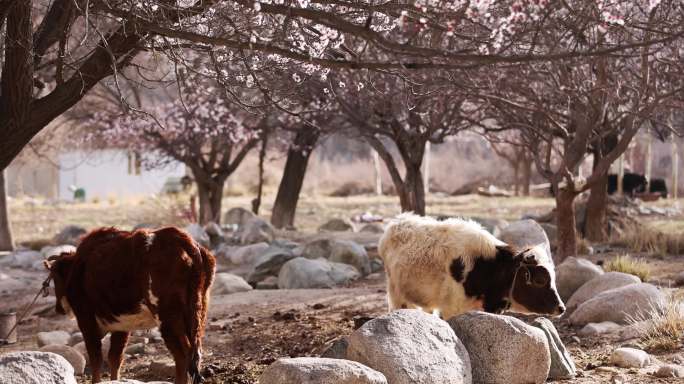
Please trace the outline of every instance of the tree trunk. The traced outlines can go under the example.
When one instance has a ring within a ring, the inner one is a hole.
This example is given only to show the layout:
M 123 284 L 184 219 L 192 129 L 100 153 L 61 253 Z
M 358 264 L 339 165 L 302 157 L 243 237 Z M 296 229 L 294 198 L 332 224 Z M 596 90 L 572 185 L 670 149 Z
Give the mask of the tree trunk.
M 606 224 L 606 211 L 607 197 L 608 175 L 606 174 L 598 181 L 591 186 L 590 193 L 587 203 L 585 223 L 583 230 L 584 237 L 591 241 L 604 241 L 607 239 Z
M 525 155 L 521 161 L 522 165 L 522 176 L 521 180 L 522 186 L 522 196 L 530 196 L 530 187 L 532 175 L 532 166 L 533 160 L 529 155 Z
M 520 173 L 519 171 L 522 164 L 521 162 L 515 162 L 513 165 L 513 169 L 514 173 L 513 177 L 514 191 L 514 195 L 516 196 L 520 196 L 520 188 L 521 184 Z
M 266 154 L 267 142 L 267 133 L 264 133 L 262 139 L 261 148 L 259 153 L 258 174 L 259 172 L 258 179 L 257 195 L 252 202 L 252 210 L 255 215 L 258 215 L 262 199 L 264 179 L 264 162 Z
M 224 182 L 218 182 L 214 180 L 206 181 L 201 181 L 197 180 L 199 203 L 199 222 L 202 226 L 212 221 L 218 224 L 220 223 L 221 215 L 222 198 L 223 192 Z
M 556 194 L 556 216 L 558 235 L 558 245 L 554 262 L 559 263 L 569 256 L 575 256 L 577 252 L 577 239 L 575 215 L 574 204 L 576 193 L 570 191 L 565 188 L 559 188 Z
M 9 208 L 7 200 L 7 183 L 5 179 L 5 170 L 0 171 L 0 251 L 12 251 L 14 248 L 12 233 L 9 220 Z
M 425 197 L 425 192 L 422 174 L 420 164 L 410 164 L 406 164 L 406 175 L 402 184 L 403 185 L 395 185 L 396 188 L 399 195 L 401 207 L 403 212 L 414 212 L 414 213 L 422 216 L 426 214 Z
M 299 197 L 306 173 L 307 166 L 309 158 L 314 146 L 318 140 L 319 134 L 318 130 L 306 127 L 297 132 L 292 146 L 288 149 L 288 153 L 283 175 L 279 187 L 273 209 L 271 219 L 271 223 L 277 228 L 294 227 L 294 220 Z

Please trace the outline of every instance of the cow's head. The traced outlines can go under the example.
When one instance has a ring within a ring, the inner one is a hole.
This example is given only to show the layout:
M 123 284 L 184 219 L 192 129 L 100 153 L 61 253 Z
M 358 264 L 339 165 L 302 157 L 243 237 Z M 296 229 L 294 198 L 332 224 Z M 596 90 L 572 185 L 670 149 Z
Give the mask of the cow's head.
M 511 305 L 511 310 L 523 313 L 532 313 L 556 315 L 560 315 L 565 311 L 565 307 L 557 291 L 555 283 L 555 269 L 550 258 L 540 245 L 520 252 L 515 258 L 517 265 L 510 293 Z
M 46 269 L 48 269 L 50 277 L 54 283 L 56 302 L 56 312 L 63 315 L 71 315 L 72 311 L 66 296 L 66 286 L 73 262 L 75 252 L 65 252 L 58 255 L 50 256 L 44 263 Z

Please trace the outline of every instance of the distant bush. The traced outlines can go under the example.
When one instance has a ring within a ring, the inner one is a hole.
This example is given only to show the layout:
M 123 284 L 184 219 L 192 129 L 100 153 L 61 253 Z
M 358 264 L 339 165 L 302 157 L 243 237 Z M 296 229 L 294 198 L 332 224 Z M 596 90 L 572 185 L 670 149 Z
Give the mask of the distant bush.
M 609 261 L 604 266 L 605 271 L 612 271 L 625 273 L 634 275 L 638 277 L 643 281 L 647 281 L 651 273 L 649 265 L 643 261 L 638 259 L 634 259 L 627 255 L 620 255 Z
M 614 245 L 618 245 L 626 247 L 632 251 L 637 252 L 644 252 L 654 254 L 668 254 L 679 255 L 684 254 L 684 233 L 664 233 L 648 226 L 629 226 L 619 235 L 610 242 Z

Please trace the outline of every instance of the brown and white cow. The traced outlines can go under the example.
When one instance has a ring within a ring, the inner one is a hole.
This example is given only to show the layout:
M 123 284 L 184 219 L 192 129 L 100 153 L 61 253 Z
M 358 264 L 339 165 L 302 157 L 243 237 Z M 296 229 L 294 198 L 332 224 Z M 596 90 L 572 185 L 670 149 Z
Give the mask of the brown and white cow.
M 151 231 L 143 229 L 131 232 L 108 228 L 98 229 L 85 236 L 75 252 L 62 254 L 48 259 L 46 265 L 54 282 L 57 313 L 74 315 L 83 335 L 90 362 L 94 383 L 100 382 L 102 361 L 101 340 L 107 333 L 111 333 L 111 345 L 108 355 L 111 380 L 118 380 L 124 350 L 131 331 L 148 329 L 159 326 L 164 342 L 176 361 L 175 384 L 186 384 L 190 375 L 193 384 L 203 381 L 200 370 L 202 340 L 209 299 L 208 290 L 212 282 L 215 270 L 215 258 L 210 252 L 192 240 L 188 234 L 176 228 L 170 227 Z
M 481 310 L 498 313 L 508 309 L 521 313 L 562 314 L 565 308 L 555 287 L 555 270 L 550 256 L 539 246 L 518 250 L 497 239 L 475 222 L 461 219 L 448 219 L 443 221 L 411 214 L 402 214 L 386 230 L 379 244 L 379 255 L 383 259 L 388 282 L 388 298 L 390 310 L 401 308 L 420 308 L 428 312 L 438 313 L 446 319 L 470 310 Z

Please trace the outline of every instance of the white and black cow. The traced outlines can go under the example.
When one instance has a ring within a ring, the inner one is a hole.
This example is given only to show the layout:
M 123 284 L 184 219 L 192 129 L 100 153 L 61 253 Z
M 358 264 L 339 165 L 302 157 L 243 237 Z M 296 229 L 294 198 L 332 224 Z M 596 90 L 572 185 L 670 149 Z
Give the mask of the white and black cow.
M 448 219 L 441 221 L 428 217 L 422 217 L 411 214 L 402 214 L 388 227 L 379 243 L 379 255 L 384 261 L 388 282 L 388 298 L 390 310 L 402 308 L 420 308 L 428 312 L 436 313 L 446 319 L 469 310 L 480 310 L 497 313 L 510 309 L 515 312 L 560 315 L 566 309 L 556 290 L 554 266 L 550 256 L 539 246 L 518 250 L 497 239 L 475 222 L 461 219 Z

